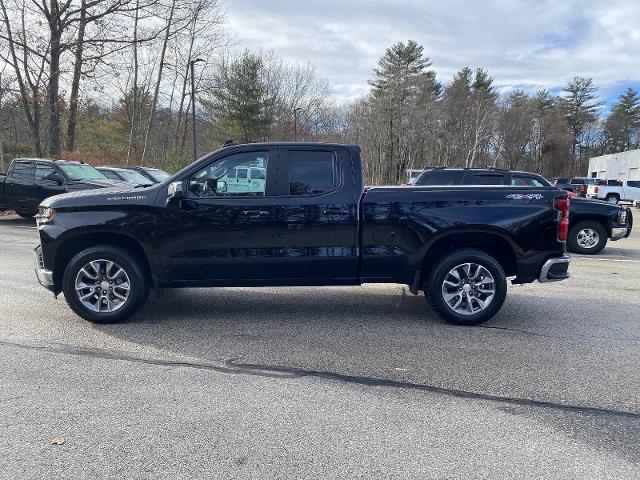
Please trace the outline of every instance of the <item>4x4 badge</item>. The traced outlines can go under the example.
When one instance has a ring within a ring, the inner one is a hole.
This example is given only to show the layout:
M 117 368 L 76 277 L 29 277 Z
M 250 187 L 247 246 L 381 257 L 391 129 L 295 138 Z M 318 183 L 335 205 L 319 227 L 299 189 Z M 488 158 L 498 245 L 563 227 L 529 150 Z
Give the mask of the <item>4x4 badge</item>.
M 510 194 L 505 197 L 509 199 L 520 200 L 533 200 L 531 199 L 539 200 L 544 198 L 545 197 L 541 194 Z

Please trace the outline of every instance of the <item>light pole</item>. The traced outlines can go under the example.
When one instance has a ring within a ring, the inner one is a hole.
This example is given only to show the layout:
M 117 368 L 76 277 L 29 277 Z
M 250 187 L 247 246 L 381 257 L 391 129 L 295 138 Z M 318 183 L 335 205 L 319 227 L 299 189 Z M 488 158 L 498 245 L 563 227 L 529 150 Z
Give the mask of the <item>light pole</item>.
M 195 63 L 204 62 L 205 60 L 201 58 L 197 58 L 190 61 L 191 90 L 192 114 L 192 129 L 193 159 L 195 162 L 197 154 L 196 133 L 196 100 L 194 68 Z
M 293 110 L 294 115 L 294 141 L 297 142 L 298 140 L 298 131 L 297 127 L 298 119 L 298 112 L 304 110 L 300 107 L 298 107 Z

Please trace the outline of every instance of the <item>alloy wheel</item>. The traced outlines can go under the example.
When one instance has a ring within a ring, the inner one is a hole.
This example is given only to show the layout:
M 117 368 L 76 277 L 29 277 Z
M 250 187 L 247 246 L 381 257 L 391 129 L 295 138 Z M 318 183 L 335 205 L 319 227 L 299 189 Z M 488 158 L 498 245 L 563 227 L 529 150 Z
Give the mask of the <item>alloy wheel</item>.
M 589 249 L 593 248 L 598 245 L 600 238 L 598 233 L 595 229 L 589 228 L 583 228 L 578 232 L 577 237 L 577 242 L 579 246 L 585 249 Z
M 496 284 L 494 278 L 487 268 L 477 263 L 465 263 L 456 266 L 450 270 L 444 278 L 442 285 L 442 296 L 447 306 L 456 313 L 462 315 L 472 315 L 484 310 L 489 306 L 496 293 Z
M 122 267 L 115 262 L 103 259 L 89 261 L 77 273 L 75 281 L 75 289 L 77 297 L 84 307 L 92 311 L 100 313 L 113 312 L 122 308 L 129 298 L 131 286 L 128 274 Z

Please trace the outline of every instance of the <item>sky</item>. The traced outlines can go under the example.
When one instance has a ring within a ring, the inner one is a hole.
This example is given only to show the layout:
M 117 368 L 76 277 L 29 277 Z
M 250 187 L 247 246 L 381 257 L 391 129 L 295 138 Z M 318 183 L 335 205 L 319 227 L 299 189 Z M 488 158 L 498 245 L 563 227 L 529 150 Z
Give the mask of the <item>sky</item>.
M 593 77 L 603 100 L 609 105 L 629 86 L 640 89 L 640 0 L 496 0 L 490 1 L 426 0 L 226 0 L 228 20 L 239 49 L 247 48 L 258 51 L 273 51 L 287 61 L 315 65 L 317 73 L 330 82 L 332 95 L 338 103 L 345 103 L 367 94 L 369 88 L 367 82 L 384 50 L 398 41 L 414 40 L 422 45 L 442 83 L 449 84 L 455 72 L 465 66 L 487 68 L 500 92 L 518 88 L 532 92 L 543 87 L 558 93 L 564 84 L 576 75 Z

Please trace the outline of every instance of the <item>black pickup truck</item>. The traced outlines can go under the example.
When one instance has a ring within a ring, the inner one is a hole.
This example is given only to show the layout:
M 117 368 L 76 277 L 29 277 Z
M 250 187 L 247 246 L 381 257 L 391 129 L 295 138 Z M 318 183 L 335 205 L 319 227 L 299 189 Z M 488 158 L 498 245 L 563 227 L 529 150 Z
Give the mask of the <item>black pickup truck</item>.
M 73 311 L 89 321 L 104 323 L 125 320 L 144 303 L 151 287 L 158 295 L 164 287 L 330 285 L 357 285 L 365 283 L 398 283 L 408 285 L 413 295 L 423 291 L 434 310 L 451 323 L 473 325 L 489 319 L 501 308 L 506 296 L 508 276 L 515 283 L 546 282 L 567 279 L 569 258 L 565 253 L 569 203 L 566 192 L 548 186 L 520 187 L 363 187 L 359 146 L 303 143 L 268 143 L 227 146 L 204 157 L 161 184 L 141 189 L 116 189 L 60 195 L 44 201 L 37 217 L 41 243 L 33 252 L 38 280 L 56 295 L 62 292 Z
M 567 242 L 568 250 L 575 253 L 592 255 L 598 253 L 606 246 L 608 239 L 615 241 L 628 237 L 632 231 L 633 221 L 633 215 L 629 208 L 605 202 L 574 196 L 571 200 L 571 207 L 569 217 L 569 223 L 570 227 Z M 437 167 L 428 169 L 417 178 L 415 184 L 424 186 L 447 185 L 485 185 L 508 186 L 552 186 L 550 182 L 541 176 L 530 172 L 514 171 L 491 168 L 470 168 L 466 169 Z M 555 188 L 561 188 L 558 184 Z
M 7 210 L 15 210 L 17 214 L 25 218 L 32 217 L 37 213 L 39 204 L 45 199 L 51 196 L 63 193 L 89 189 L 114 187 L 124 183 L 111 181 L 90 165 L 74 161 L 18 158 L 14 160 L 10 165 L 7 175 L 0 174 L 0 211 Z

